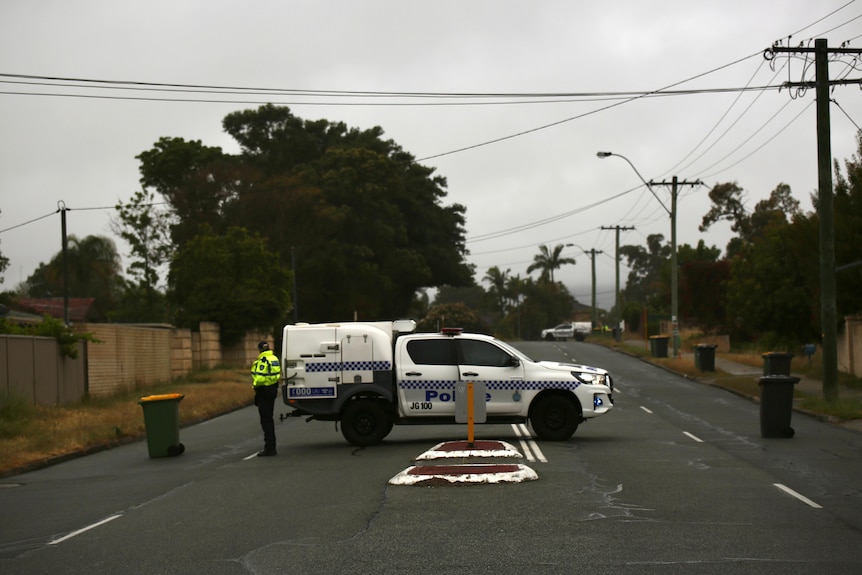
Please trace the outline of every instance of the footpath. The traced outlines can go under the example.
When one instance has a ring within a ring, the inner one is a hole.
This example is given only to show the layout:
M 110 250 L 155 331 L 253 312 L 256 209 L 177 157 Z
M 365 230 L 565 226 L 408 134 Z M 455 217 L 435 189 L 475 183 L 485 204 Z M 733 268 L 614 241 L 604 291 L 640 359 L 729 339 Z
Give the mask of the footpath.
M 740 363 L 716 356 L 714 366 L 717 371 L 716 377 L 709 377 L 706 372 L 698 379 L 714 385 L 721 386 L 719 371 L 734 376 L 745 376 L 750 375 L 755 382 L 763 376 L 763 369 Z M 797 373 L 791 372 L 791 376 L 799 378 L 799 383 L 795 385 L 795 390 L 809 396 L 822 397 L 822 381 Z M 856 431 L 862 432 L 862 419 L 850 420 L 838 420 L 805 410 L 797 406 L 793 406 L 795 411 L 809 415 L 838 426 Z M 845 399 L 850 398 L 862 401 L 862 390 L 848 387 L 842 384 L 839 388 L 839 398 Z M 759 397 L 752 397 L 753 400 L 759 401 Z M 694 355 L 684 353 L 683 358 L 687 355 Z M 793 403 L 798 404 L 798 399 Z

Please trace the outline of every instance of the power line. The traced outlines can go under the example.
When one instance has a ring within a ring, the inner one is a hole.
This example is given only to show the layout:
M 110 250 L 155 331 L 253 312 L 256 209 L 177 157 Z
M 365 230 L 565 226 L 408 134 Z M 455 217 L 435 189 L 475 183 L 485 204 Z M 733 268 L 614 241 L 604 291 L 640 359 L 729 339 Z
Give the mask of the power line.
M 559 214 L 551 217 L 504 230 L 488 233 L 466 238 L 466 243 L 484 241 L 497 238 L 527 230 L 569 217 L 619 198 L 640 188 L 642 186 L 638 186 L 607 198 L 562 214 Z
M 54 215 L 60 211 L 59 209 L 52 212 L 44 215 L 22 223 L 0 230 L 0 234 L 31 224 Z
M 0 73 L 0 78 L 20 78 L 28 80 L 0 80 L 1 84 L 7 84 L 87 89 L 92 90 L 115 90 L 193 94 L 298 96 L 321 98 L 342 98 L 349 97 L 375 99 L 386 98 L 425 99 L 437 100 L 446 99 L 466 100 L 481 99 L 492 100 L 499 99 L 519 101 L 504 103 L 536 103 L 586 101 L 597 99 L 620 99 L 720 93 L 729 93 L 781 89 L 778 85 L 755 86 L 673 90 L 668 88 L 657 90 L 602 91 L 590 92 L 474 92 L 429 92 L 320 90 L 177 84 L 57 77 Z M 8 92 L 1 92 L 8 95 L 33 95 L 87 97 L 81 94 L 60 94 L 53 92 Z M 434 102 L 424 102 L 412 104 L 389 102 L 377 105 L 442 105 Z M 108 96 L 98 96 L 109 99 L 140 99 L 133 97 Z M 185 100 L 164 98 L 165 101 L 183 101 L 200 102 L 209 100 Z M 477 102 L 482 105 L 491 105 L 493 102 Z M 316 102 L 302 102 L 302 104 L 312 105 Z M 349 102 L 345 105 L 364 105 Z M 211 100 L 222 104 L 225 100 Z M 690 81 L 690 78 L 672 86 Z M 156 99 L 140 97 L 146 100 Z

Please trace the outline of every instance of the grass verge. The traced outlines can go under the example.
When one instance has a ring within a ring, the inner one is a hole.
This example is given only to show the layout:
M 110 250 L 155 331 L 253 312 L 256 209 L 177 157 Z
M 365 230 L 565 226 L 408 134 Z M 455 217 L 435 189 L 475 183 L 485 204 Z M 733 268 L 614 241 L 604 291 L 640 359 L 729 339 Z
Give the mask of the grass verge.
M 691 355 L 685 355 L 681 358 L 654 358 L 642 342 L 617 342 L 609 337 L 599 337 L 590 341 L 640 358 L 679 374 L 718 386 L 747 397 L 758 398 L 760 394 L 759 378 L 748 375 L 731 375 L 718 370 L 708 376 L 697 368 Z M 824 399 L 821 394 L 806 393 L 798 389 L 794 390 L 795 406 L 827 420 L 836 421 L 846 421 L 862 419 L 862 398 L 859 393 L 862 388 L 862 381 L 851 375 L 839 372 L 839 400 L 830 402 Z M 791 366 L 792 373 L 822 380 L 822 362 L 818 354 L 812 360 L 794 356 Z M 720 354 L 720 357 L 758 369 L 763 367 L 764 361 L 762 353 L 757 352 Z
M 253 395 L 246 370 L 217 369 L 197 373 L 171 383 L 120 394 L 105 398 L 92 398 L 77 404 L 51 407 L 35 406 L 23 399 L 12 397 L 6 398 L 0 406 L 0 477 L 39 467 L 70 454 L 83 451 L 92 451 L 117 445 L 145 437 L 143 410 L 138 401 L 143 396 L 152 394 L 179 393 L 184 395 L 179 408 L 180 427 L 198 422 L 252 404 Z

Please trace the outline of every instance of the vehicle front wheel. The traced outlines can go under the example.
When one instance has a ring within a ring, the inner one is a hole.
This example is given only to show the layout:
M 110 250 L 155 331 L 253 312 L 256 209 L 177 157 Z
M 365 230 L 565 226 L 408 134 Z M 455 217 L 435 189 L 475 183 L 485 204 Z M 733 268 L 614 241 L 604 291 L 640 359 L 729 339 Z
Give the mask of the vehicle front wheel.
M 361 447 L 373 445 L 380 443 L 393 427 L 393 423 L 380 401 L 369 399 L 358 399 L 349 402 L 345 408 L 341 420 L 342 434 L 349 443 Z
M 539 439 L 551 441 L 563 441 L 569 439 L 575 432 L 579 424 L 579 414 L 577 408 L 570 399 L 559 395 L 549 395 L 537 399 L 531 411 L 530 422 Z
M 545 340 L 550 341 L 554 341 L 555 339 L 553 334 L 548 334 L 545 336 Z

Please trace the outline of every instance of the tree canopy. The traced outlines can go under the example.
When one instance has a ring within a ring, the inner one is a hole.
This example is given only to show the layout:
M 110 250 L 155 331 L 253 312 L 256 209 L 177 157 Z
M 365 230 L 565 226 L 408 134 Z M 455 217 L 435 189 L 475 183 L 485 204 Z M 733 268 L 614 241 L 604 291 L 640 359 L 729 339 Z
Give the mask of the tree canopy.
M 458 204 L 444 205 L 446 182 L 390 140 L 382 140 L 383 129 L 360 130 L 324 120 L 306 121 L 293 115 L 287 107 L 268 105 L 227 115 L 222 128 L 240 144 L 240 155 L 225 154 L 221 149 L 178 138 L 161 138 L 152 149 L 139 155 L 142 185 L 164 195 L 174 219 L 170 226 L 172 240 L 180 250 L 206 229 L 208 234 L 223 235 L 232 227 L 241 227 L 266 239 L 274 261 L 294 271 L 297 291 L 293 296 L 300 321 L 329 321 L 355 317 L 370 319 L 402 316 L 411 306 L 418 289 L 430 286 L 472 284 L 472 268 L 465 263 L 465 208 Z
M 231 344 L 238 342 L 247 331 L 254 330 L 273 333 L 286 323 L 290 302 L 288 290 L 290 274 L 267 249 L 263 238 L 252 236 L 244 228 L 232 227 L 223 235 L 217 235 L 207 228 L 202 228 L 201 233 L 179 249 L 171 264 L 169 283 L 168 300 L 176 311 L 176 321 L 179 326 L 194 327 L 204 320 L 220 323 L 222 343 Z
M 534 261 L 526 270 L 528 274 L 536 270 L 540 270 L 540 281 L 554 282 L 554 271 L 567 264 L 576 265 L 576 259 L 569 257 L 561 257 L 561 253 L 565 246 L 562 244 L 557 244 L 553 249 L 549 249 L 546 245 L 539 245 L 540 253 L 534 256 Z

